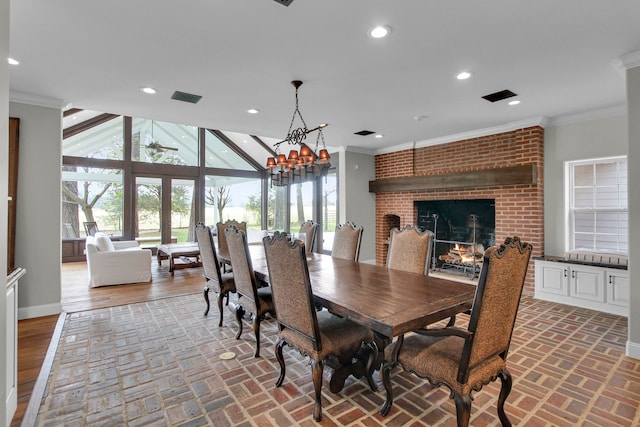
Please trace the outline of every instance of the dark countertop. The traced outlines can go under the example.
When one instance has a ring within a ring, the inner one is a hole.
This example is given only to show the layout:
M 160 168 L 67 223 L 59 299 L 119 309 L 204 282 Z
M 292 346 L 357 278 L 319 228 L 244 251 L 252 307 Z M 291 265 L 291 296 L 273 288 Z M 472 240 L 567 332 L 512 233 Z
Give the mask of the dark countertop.
M 589 261 L 585 261 L 556 256 L 538 256 L 533 258 L 534 260 L 549 261 L 556 262 L 560 262 L 572 264 L 582 265 L 598 267 L 602 267 L 614 269 L 626 270 L 629 268 L 625 265 L 613 264 L 601 263 Z

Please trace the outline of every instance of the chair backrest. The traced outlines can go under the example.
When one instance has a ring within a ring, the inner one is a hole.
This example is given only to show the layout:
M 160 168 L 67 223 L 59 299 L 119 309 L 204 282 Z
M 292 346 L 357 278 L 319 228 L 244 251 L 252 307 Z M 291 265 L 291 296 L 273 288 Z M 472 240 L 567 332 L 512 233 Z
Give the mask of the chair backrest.
M 245 232 L 233 226 L 229 226 L 224 232 L 228 246 L 229 254 L 237 293 L 253 301 L 259 311 L 260 308 L 257 294 L 257 285 L 248 246 Z
M 462 383 L 466 382 L 469 370 L 488 358 L 499 355 L 505 360 L 509 348 L 524 283 L 532 250 L 532 246 L 528 243 L 522 241 L 517 237 L 506 239 L 502 245 L 489 248 L 485 251 L 482 269 L 478 283 L 468 328 L 473 335 L 465 344 L 458 379 Z
M 218 261 L 215 244 L 213 239 L 212 232 L 210 227 L 199 221 L 195 226 L 195 234 L 199 249 L 201 261 L 203 266 L 204 275 L 207 279 L 212 280 L 220 285 L 222 280 L 221 278 L 220 265 Z
M 288 328 L 311 342 L 315 350 L 321 350 L 321 343 L 318 324 L 306 257 L 305 247 L 296 240 L 290 241 L 285 233 L 275 232 L 272 237 L 268 236 L 262 238 L 268 267 L 270 282 L 274 304 L 277 313 L 277 320 L 280 330 Z
M 95 221 L 89 221 L 83 223 L 85 230 L 87 236 L 94 236 L 96 232 L 100 231 Z
M 360 246 L 363 230 L 363 226 L 356 227 L 354 223 L 349 222 L 347 223 L 336 226 L 332 248 L 332 257 L 355 261 L 358 261 Z
M 64 223 L 63 228 L 63 237 L 66 238 L 77 238 L 78 236 L 72 224 L 70 223 Z
M 307 252 L 313 252 L 314 248 L 315 240 L 317 232 L 318 224 L 311 220 L 308 220 L 301 224 L 299 233 L 305 233 L 305 243 Z
M 417 227 L 408 225 L 402 229 L 393 228 L 390 233 L 390 239 L 387 257 L 386 267 L 388 268 L 428 275 L 431 254 L 433 242 L 433 232 L 428 230 L 422 231 Z
M 246 222 L 239 222 L 234 219 L 232 220 L 227 220 L 225 223 L 219 222 L 216 225 L 218 240 L 218 249 L 221 254 L 228 254 L 228 247 L 225 234 L 225 229 L 232 226 L 246 233 Z

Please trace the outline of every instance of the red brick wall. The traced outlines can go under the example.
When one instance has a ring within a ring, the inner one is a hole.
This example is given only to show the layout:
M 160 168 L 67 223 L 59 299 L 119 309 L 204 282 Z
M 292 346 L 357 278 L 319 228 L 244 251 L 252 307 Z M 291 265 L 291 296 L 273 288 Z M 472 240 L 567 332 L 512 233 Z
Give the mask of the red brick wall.
M 493 135 L 415 149 L 377 155 L 375 159 L 376 179 L 422 175 L 436 175 L 520 165 L 537 165 L 537 183 L 528 185 L 514 185 L 490 187 L 478 187 L 449 190 L 431 190 L 376 194 L 376 262 L 383 265 L 386 260 L 389 226 L 384 215 L 397 215 L 400 219 L 400 227 L 417 222 L 417 216 L 414 201 L 465 199 L 496 199 L 496 243 L 502 242 L 506 237 L 517 236 L 533 245 L 533 256 L 541 255 L 544 246 L 543 201 L 544 190 L 543 175 L 543 159 L 544 133 L 543 128 L 537 126 Z M 534 283 L 534 264 L 531 260 L 524 291 L 533 295 Z

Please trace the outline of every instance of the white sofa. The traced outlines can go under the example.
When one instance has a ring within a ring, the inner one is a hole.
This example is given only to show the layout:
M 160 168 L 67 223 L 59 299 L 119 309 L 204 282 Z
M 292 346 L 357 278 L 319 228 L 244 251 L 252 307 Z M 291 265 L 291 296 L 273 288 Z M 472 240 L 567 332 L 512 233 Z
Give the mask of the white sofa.
M 108 235 L 99 232 L 92 236 L 88 236 L 86 240 L 86 247 L 85 251 L 87 260 L 89 280 L 89 287 L 96 287 L 131 283 L 150 282 L 152 278 L 151 269 L 152 254 L 150 249 L 139 248 L 139 243 L 135 241 L 112 241 Z

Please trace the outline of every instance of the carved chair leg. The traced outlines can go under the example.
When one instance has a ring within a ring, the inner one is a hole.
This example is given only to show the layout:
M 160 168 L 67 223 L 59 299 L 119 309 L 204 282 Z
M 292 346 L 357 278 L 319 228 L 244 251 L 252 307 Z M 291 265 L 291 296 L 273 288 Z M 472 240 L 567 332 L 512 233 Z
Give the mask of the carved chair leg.
M 260 325 L 262 317 L 262 316 L 253 315 L 253 327 L 256 339 L 256 350 L 254 356 L 255 357 L 259 357 L 260 355 Z
M 390 370 L 396 365 L 392 362 L 385 362 L 380 369 L 381 379 L 385 388 L 386 394 L 386 399 L 379 411 L 382 416 L 386 416 L 389 412 L 393 403 L 393 397 L 392 388 L 390 380 Z
M 279 338 L 278 339 L 275 346 L 275 350 L 276 358 L 280 366 L 280 375 L 276 383 L 276 387 L 281 386 L 285 377 L 286 371 L 285 364 L 283 356 L 283 347 L 287 343 Z
M 219 325 L 220 328 L 223 324 L 223 303 L 224 295 L 223 293 L 219 293 L 217 300 L 220 316 Z
M 368 359 L 367 360 L 365 370 L 366 368 L 366 377 L 371 390 L 373 391 L 377 391 L 377 386 L 372 376 L 375 366 L 375 361 L 377 360 L 379 351 L 375 341 L 370 341 L 365 344 L 370 350 Z
M 204 314 L 204 316 L 207 316 L 210 308 L 210 303 L 208 294 L 210 290 L 209 286 L 207 285 L 205 285 L 203 292 L 204 293 L 204 297 L 206 304 L 206 308 Z
M 504 410 L 504 405 L 512 387 L 512 377 L 510 373 L 506 368 L 500 373 L 501 383 L 502 383 L 497 406 L 498 415 L 503 427 L 511 427 L 511 423 L 506 414 Z
M 242 319 L 243 317 L 245 312 L 244 308 L 240 305 L 239 304 L 236 308 L 236 319 L 238 323 L 239 327 L 239 329 L 236 336 L 236 340 L 240 339 L 241 333 L 242 335 L 243 327 Z
M 457 393 L 453 393 L 453 397 L 456 405 L 457 423 L 457 427 L 468 427 L 470 418 L 471 406 L 472 399 L 470 394 L 464 395 L 466 396 L 461 396 Z
M 321 392 L 323 376 L 323 361 L 312 361 L 312 373 L 314 388 L 315 398 L 314 409 L 313 414 L 314 420 L 318 422 L 322 420 L 322 411 Z

